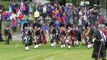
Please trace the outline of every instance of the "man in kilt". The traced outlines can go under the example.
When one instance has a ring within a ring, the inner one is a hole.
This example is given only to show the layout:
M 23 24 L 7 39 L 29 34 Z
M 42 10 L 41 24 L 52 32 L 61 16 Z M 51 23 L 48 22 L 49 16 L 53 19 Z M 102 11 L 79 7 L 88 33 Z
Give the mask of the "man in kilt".
M 25 49 L 26 51 L 29 50 L 29 45 L 32 45 L 32 36 L 31 38 L 32 35 L 31 28 L 28 28 L 28 26 L 26 22 L 23 26 L 22 37 L 22 43 L 26 44 L 25 45 Z
M 33 25 L 33 29 L 34 37 L 34 46 L 35 44 L 34 48 L 39 48 L 39 45 L 40 47 L 42 43 L 41 34 L 41 25 L 37 22 L 36 21 Z
M 78 40 L 77 41 L 77 36 L 76 32 L 75 27 L 72 27 L 72 31 L 70 32 L 72 41 L 72 45 L 74 48 L 77 44 Z
M 85 30 L 85 35 L 87 48 L 91 48 L 92 46 L 91 42 L 92 40 L 91 36 L 92 37 L 93 36 L 89 33 L 91 33 L 91 28 L 87 26 Z
M 106 37 L 104 33 L 104 26 L 106 25 L 100 24 L 98 27 L 98 29 L 94 34 L 95 39 L 93 40 L 94 42 L 94 48 L 92 56 L 92 58 L 95 58 L 95 60 L 100 60 L 98 59 L 102 58 L 102 60 L 106 60 L 106 49 L 105 45 L 106 41 Z
M 60 36 L 61 48 L 64 48 L 65 47 L 66 35 L 66 28 L 63 22 L 62 24 L 61 22 L 60 27 Z
M 30 45 L 34 44 L 32 43 L 33 39 L 32 35 L 33 37 L 33 32 L 32 27 L 29 27 L 28 29 L 28 33 L 29 41 L 29 45 Z
M 39 45 L 40 47 L 42 43 L 41 36 L 41 30 L 40 32 L 41 28 L 39 26 L 35 32 L 35 36 L 34 40 L 35 38 L 34 43 L 35 47 L 33 48 L 39 48 Z
M 57 40 L 56 42 L 57 37 L 57 34 L 55 33 L 57 33 L 55 24 L 54 23 L 51 27 L 50 32 L 51 44 L 52 47 L 55 47 Z
M 66 38 L 66 44 L 68 45 L 68 49 L 70 49 L 72 42 L 72 36 L 70 32 L 71 32 L 72 28 L 71 27 L 71 23 L 68 23 L 66 27 L 67 31 Z

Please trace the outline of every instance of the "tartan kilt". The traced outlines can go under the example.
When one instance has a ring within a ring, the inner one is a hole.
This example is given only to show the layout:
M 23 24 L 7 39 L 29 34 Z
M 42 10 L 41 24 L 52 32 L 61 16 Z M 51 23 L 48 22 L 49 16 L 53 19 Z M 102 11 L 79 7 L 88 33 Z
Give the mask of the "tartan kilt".
M 35 45 L 40 43 L 40 36 L 38 34 L 34 40 L 35 42 L 34 43 Z
M 60 37 L 60 41 L 62 41 L 65 36 L 62 34 L 60 34 L 59 37 Z
M 62 44 L 66 43 L 66 40 L 64 35 L 60 35 L 60 41 Z
M 39 40 L 37 38 L 36 41 L 34 42 L 35 46 L 37 44 L 39 44 Z
M 94 49 L 92 54 L 92 58 L 98 58 L 99 51 L 101 43 L 94 43 Z M 106 47 L 104 45 L 106 44 L 103 43 L 100 53 L 99 59 L 100 58 L 106 58 Z

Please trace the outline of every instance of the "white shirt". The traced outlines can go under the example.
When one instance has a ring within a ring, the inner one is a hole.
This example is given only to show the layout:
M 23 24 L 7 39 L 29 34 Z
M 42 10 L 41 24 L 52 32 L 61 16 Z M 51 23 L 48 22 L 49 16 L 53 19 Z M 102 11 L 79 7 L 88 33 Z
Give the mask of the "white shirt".
M 13 13 L 10 17 L 11 20 L 16 18 L 17 16 L 17 15 Z
M 101 31 L 99 30 L 103 41 L 106 42 L 106 38 L 105 34 Z
M 45 5 L 43 8 L 43 13 L 46 13 L 47 9 L 47 7 Z

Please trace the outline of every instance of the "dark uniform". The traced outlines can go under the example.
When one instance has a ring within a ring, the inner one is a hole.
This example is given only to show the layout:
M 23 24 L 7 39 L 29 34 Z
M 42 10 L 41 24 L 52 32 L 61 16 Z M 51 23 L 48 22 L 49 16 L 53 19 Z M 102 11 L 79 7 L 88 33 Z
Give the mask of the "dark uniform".
M 75 47 L 75 42 L 77 38 L 76 33 L 76 32 L 77 31 L 74 30 L 70 31 L 70 32 L 72 36 L 72 46 Z
M 30 28 L 28 31 L 29 42 L 29 46 L 30 45 L 34 44 L 32 43 L 33 39 L 32 34 L 33 32 Z
M 66 29 L 64 28 L 63 30 L 61 27 L 60 32 L 60 38 L 61 44 L 65 44 L 66 33 Z
M 66 35 L 66 28 L 64 23 L 61 23 L 60 26 L 60 36 L 61 46 L 62 44 L 61 48 L 65 47 Z
M 25 49 L 26 51 L 29 50 L 29 46 L 32 45 L 32 36 L 31 38 L 32 34 L 31 28 L 28 27 L 28 23 L 26 23 L 23 25 L 22 36 L 22 43 L 25 44 Z
M 92 58 L 95 58 L 95 60 L 99 59 L 98 58 L 102 58 L 102 60 L 106 60 L 106 52 L 105 41 L 103 42 L 99 41 L 103 38 L 102 36 L 100 32 L 101 31 L 96 31 L 96 34 L 95 32 L 94 36 L 96 39 L 94 42 L 94 48 L 92 56 Z M 100 46 L 101 46 L 100 56 L 99 54 Z M 102 47 L 101 45 L 102 42 Z M 99 55 L 99 57 L 97 56 Z
M 53 27 L 51 31 L 52 36 L 51 43 L 57 42 L 56 41 L 56 36 L 57 38 L 56 33 L 57 32 L 55 27 Z
M 34 43 L 35 47 L 33 48 L 39 48 L 37 47 L 41 46 L 42 42 L 42 38 L 41 31 L 41 24 L 39 22 L 35 22 L 33 25 L 34 33 Z
M 21 32 L 23 32 L 22 39 L 22 43 L 26 44 L 25 45 L 25 47 L 29 45 L 30 41 L 29 43 L 30 39 L 30 36 L 29 38 L 28 31 L 30 30 L 27 29 L 25 29 Z
M 105 23 L 105 31 L 106 39 L 107 37 L 107 23 Z M 107 50 L 107 39 L 106 40 L 106 46 L 105 44 Z

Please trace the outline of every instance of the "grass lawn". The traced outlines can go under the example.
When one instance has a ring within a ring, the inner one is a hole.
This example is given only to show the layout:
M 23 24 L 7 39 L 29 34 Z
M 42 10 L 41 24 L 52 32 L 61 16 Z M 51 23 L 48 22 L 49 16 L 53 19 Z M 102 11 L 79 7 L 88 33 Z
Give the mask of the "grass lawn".
M 80 46 L 76 47 L 72 47 L 69 51 L 67 48 L 62 49 L 61 50 L 60 45 L 58 45 L 54 48 L 50 47 L 50 45 L 49 44 L 41 46 L 39 49 L 34 49 L 33 46 L 30 46 L 30 50 L 28 51 L 24 51 L 24 45 L 20 42 L 18 42 L 19 43 L 18 47 L 16 49 L 15 47 L 17 43 L 17 42 L 16 42 L 14 41 L 15 42 L 10 42 L 10 45 L 4 45 L 4 42 L 0 42 L 0 60 L 94 60 L 91 58 L 92 50 L 93 49 L 88 49 L 84 46 L 78 47 Z

